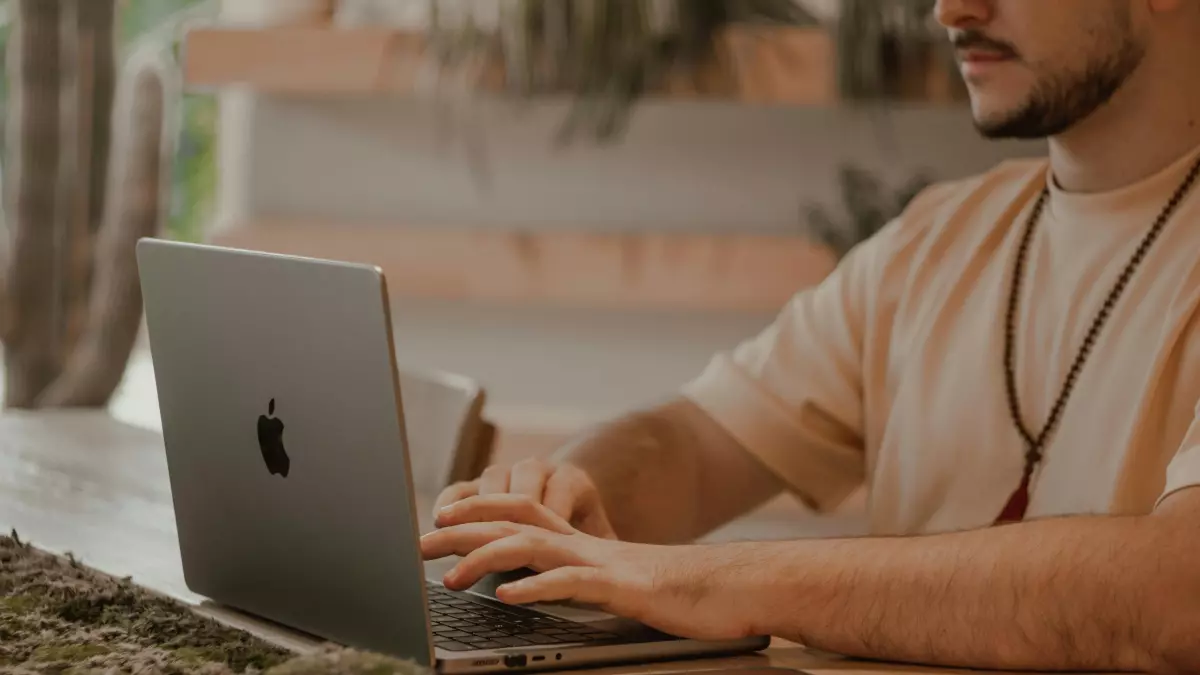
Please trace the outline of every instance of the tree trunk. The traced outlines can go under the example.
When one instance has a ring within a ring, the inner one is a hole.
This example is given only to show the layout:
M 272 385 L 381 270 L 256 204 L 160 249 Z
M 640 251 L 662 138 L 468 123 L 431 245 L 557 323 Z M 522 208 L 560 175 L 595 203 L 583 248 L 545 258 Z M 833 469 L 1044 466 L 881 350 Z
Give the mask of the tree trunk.
M 96 237 L 103 221 L 108 172 L 115 79 L 115 0 L 59 0 L 63 10 L 64 66 L 69 76 L 68 86 L 63 90 L 64 104 L 63 158 L 60 170 L 66 190 L 60 202 L 68 211 L 59 250 L 61 260 L 59 271 L 66 311 L 63 328 L 62 357 L 64 362 L 81 339 L 87 317 L 87 308 L 94 272 Z
M 167 185 L 176 127 L 171 103 L 175 98 L 168 66 L 134 57 L 126 71 L 126 79 L 117 108 L 119 124 L 114 145 L 114 180 L 109 213 L 96 241 L 97 272 L 88 307 L 83 339 L 74 351 L 63 373 L 38 403 L 46 407 L 98 407 L 106 405 L 120 383 L 141 324 L 142 302 L 135 255 L 138 239 L 156 235 L 162 222 L 168 194 Z
M 135 257 L 137 239 L 156 234 L 163 217 L 175 124 L 168 124 L 171 75 L 164 58 L 133 60 L 122 94 L 121 111 L 114 116 L 116 0 L 15 0 L 16 22 L 8 60 L 14 96 L 8 121 L 10 240 L 0 280 L 0 339 L 4 340 L 8 407 L 106 406 L 121 380 L 140 327 L 142 304 Z M 114 117 L 121 122 L 112 181 L 109 169 Z
M 8 66 L 12 95 L 7 125 L 9 158 L 7 181 L 10 199 L 10 246 L 5 274 L 6 305 L 5 348 L 6 406 L 31 407 L 44 389 L 57 377 L 61 363 L 59 323 L 63 311 L 56 285 L 46 277 L 55 264 L 55 246 L 61 220 L 57 202 L 60 150 L 60 98 L 62 82 L 60 39 L 61 3 L 42 0 L 17 0 L 12 4 L 17 16 L 9 47 Z

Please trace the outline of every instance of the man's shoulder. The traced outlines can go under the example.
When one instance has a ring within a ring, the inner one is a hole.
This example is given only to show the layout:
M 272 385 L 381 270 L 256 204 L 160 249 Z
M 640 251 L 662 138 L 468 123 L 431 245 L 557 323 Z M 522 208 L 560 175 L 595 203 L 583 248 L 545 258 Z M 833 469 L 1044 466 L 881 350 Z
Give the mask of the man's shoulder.
M 930 214 L 948 208 L 953 209 L 972 204 L 987 205 L 999 203 L 1008 205 L 1028 191 L 1030 184 L 1044 180 L 1047 163 L 1046 158 L 1007 159 L 986 172 L 960 179 L 936 183 L 919 194 L 910 205 L 906 217 L 923 212 Z
M 860 255 L 872 267 L 886 269 L 905 278 L 915 265 L 929 272 L 947 269 L 942 263 L 959 255 L 967 255 L 989 240 L 997 227 L 1005 227 L 1014 221 L 1014 209 L 1022 209 L 1045 182 L 1046 159 L 1007 160 L 986 172 L 957 180 L 937 183 L 926 189 L 911 201 L 903 213 L 862 250 Z
M 930 238 L 986 236 L 985 231 L 1005 220 L 1004 215 L 1015 205 L 1024 205 L 1037 187 L 1044 184 L 1047 160 L 1039 158 L 1008 160 L 983 173 L 955 180 L 936 183 L 918 194 L 890 227 L 893 235 L 893 245 L 911 248 Z

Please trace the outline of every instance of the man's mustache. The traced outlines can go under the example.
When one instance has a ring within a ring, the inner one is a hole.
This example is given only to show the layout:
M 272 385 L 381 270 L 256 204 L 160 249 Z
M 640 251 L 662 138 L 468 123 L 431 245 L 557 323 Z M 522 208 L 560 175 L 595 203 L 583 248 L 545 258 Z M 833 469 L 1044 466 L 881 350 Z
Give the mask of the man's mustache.
M 1011 44 L 988 37 L 981 31 L 968 29 L 960 31 L 952 35 L 952 45 L 959 51 L 970 49 L 981 49 L 994 52 L 1009 58 L 1019 58 L 1019 54 L 1016 48 Z

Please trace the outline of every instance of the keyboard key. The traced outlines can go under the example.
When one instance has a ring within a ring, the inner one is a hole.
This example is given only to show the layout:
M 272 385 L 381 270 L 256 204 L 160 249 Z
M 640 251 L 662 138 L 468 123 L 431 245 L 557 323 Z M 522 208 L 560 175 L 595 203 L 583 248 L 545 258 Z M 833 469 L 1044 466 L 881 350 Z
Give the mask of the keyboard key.
M 441 638 L 453 640 L 468 639 L 473 637 L 471 634 L 460 631 L 444 631 L 442 632 L 435 632 L 435 635 Z
M 464 629 L 467 628 L 472 627 L 475 625 L 465 620 L 459 620 L 451 619 L 453 620 L 442 621 L 442 625 L 454 628 Z
M 536 630 L 535 633 L 536 634 L 554 637 L 557 636 L 564 636 L 572 634 L 569 631 L 555 628 L 542 628 Z
M 585 633 L 579 633 L 580 636 L 591 640 L 608 640 L 617 638 L 618 636 L 614 634 L 605 632 L 587 632 Z
M 507 633 L 496 631 L 488 631 L 490 632 L 476 633 L 475 635 L 481 638 L 496 639 L 504 637 L 510 637 Z
M 457 628 L 459 630 L 475 635 L 481 635 L 494 632 L 490 627 L 473 625 Z
M 534 643 L 521 638 L 510 636 L 500 637 L 495 639 L 495 641 L 509 647 L 531 646 Z
M 520 637 L 534 644 L 539 644 L 543 645 L 548 644 L 555 644 L 569 641 L 569 639 L 562 639 L 550 636 L 536 634 L 524 635 Z
M 475 648 L 469 645 L 450 640 L 445 640 L 435 642 L 435 647 L 442 649 L 455 652 L 464 651 L 473 651 Z

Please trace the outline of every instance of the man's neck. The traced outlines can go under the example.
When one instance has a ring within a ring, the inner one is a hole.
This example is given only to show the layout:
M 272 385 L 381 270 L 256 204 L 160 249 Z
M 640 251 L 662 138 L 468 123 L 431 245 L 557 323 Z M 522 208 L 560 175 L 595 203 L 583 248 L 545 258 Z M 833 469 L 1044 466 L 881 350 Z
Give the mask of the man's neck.
M 1133 184 L 1157 173 L 1200 146 L 1200 87 L 1195 86 L 1195 73 L 1200 67 L 1200 55 L 1188 40 L 1170 42 L 1183 46 L 1172 53 L 1152 51 L 1108 103 L 1063 134 L 1050 139 L 1050 157 L 1054 178 L 1063 189 L 1073 192 L 1090 193 L 1109 191 Z
M 1162 83 L 1152 84 L 1131 80 L 1110 103 L 1067 132 L 1051 139 L 1049 145 L 1051 165 L 1055 179 L 1062 189 L 1072 192 L 1091 193 L 1109 191 L 1133 184 L 1157 173 L 1200 146 L 1200 101 L 1193 87 L 1180 87 L 1172 91 L 1150 91 Z

